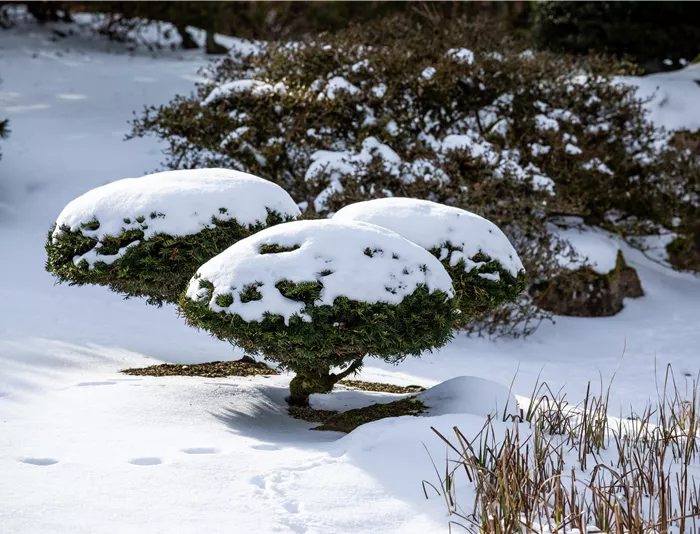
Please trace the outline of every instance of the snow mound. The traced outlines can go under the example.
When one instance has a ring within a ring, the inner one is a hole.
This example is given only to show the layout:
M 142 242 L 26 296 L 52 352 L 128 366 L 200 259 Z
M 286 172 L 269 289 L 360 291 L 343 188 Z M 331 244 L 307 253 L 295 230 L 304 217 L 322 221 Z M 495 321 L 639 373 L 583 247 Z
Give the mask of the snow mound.
M 238 171 L 223 169 L 200 169 L 163 172 L 142 177 L 119 180 L 92 190 L 70 202 L 57 218 L 54 239 L 63 233 L 66 226 L 72 231 L 80 231 L 85 235 L 101 240 L 106 236 L 117 236 L 128 230 L 143 230 L 145 240 L 155 234 L 178 236 L 190 235 L 212 226 L 212 218 L 235 219 L 239 224 L 247 226 L 266 221 L 268 210 L 276 212 L 284 217 L 300 217 L 300 210 L 291 197 L 278 185 L 258 177 Z M 93 230 L 81 228 L 81 224 L 97 220 L 100 226 Z
M 377 199 L 348 205 L 337 212 L 333 217 L 332 221 L 360 221 L 375 224 L 392 230 L 428 250 L 438 249 L 449 243 L 454 247 L 462 249 L 451 252 L 450 265 L 456 265 L 460 259 L 464 259 L 468 271 L 478 265 L 470 259 L 480 252 L 500 262 L 502 266 L 514 276 L 524 269 L 516 251 L 506 236 L 496 225 L 484 218 L 465 210 L 424 200 L 396 197 Z M 449 252 L 447 249 L 443 249 L 445 258 Z
M 643 100 L 649 112 L 649 117 L 656 126 L 661 126 L 669 130 L 676 130 L 687 129 L 693 131 L 700 129 L 700 108 L 697 104 L 700 100 L 700 65 L 692 64 L 681 70 L 654 74 L 641 77 L 620 77 L 616 80 L 629 86 L 637 86 L 637 97 Z
M 498 419 L 506 415 L 518 415 L 517 402 L 514 396 L 507 387 L 494 381 L 482 378 L 469 376 L 460 376 L 445 381 L 415 396 L 428 407 L 430 416 L 436 416 L 450 414 L 470 414 L 484 416 L 493 416 Z
M 560 265 L 569 269 L 576 269 L 586 264 L 599 274 L 607 274 L 616 267 L 617 257 L 620 250 L 620 244 L 616 237 L 606 232 L 584 227 L 576 227 L 562 228 L 552 225 L 549 229 L 561 238 L 569 242 L 574 250 L 579 254 L 581 258 L 572 260 L 564 255 L 557 258 Z
M 425 250 L 390 230 L 373 225 L 357 222 L 338 222 L 326 220 L 287 222 L 264 230 L 238 242 L 200 267 L 188 286 L 186 297 L 197 302 L 210 297 L 209 307 L 215 311 L 236 314 L 248 322 L 261 322 L 267 314 L 281 315 L 287 323 L 291 317 L 297 315 L 308 321 L 310 317 L 303 312 L 305 304 L 284 297 L 276 287 L 277 282 L 285 280 L 295 283 L 319 281 L 324 285 L 316 305 L 333 305 L 335 299 L 342 296 L 361 302 L 398 304 L 420 286 L 426 286 L 431 293 L 440 289 L 452 298 L 453 294 L 451 278 L 438 260 Z M 254 287 L 260 296 L 258 300 L 242 301 L 238 293 Z M 219 295 L 231 295 L 234 301 L 226 307 L 216 301 Z M 200 279 L 213 283 L 212 295 L 200 287 Z

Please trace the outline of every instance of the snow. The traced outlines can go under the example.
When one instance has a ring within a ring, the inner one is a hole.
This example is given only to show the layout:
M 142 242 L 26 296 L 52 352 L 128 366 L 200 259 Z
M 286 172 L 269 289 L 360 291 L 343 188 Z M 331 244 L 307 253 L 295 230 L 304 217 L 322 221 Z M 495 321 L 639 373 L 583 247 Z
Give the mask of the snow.
M 229 97 L 234 94 L 239 94 L 249 92 L 254 95 L 263 95 L 273 91 L 273 86 L 267 83 L 257 80 L 234 80 L 236 81 L 227 82 L 213 89 L 208 95 L 202 103 L 203 106 L 209 105 L 217 100 Z
M 543 114 L 539 114 L 535 116 L 536 126 L 538 130 L 543 131 L 552 131 L 556 132 L 559 131 L 559 126 L 558 122 L 554 119 L 547 116 Z
M 269 314 L 283 316 L 287 325 L 291 317 L 298 316 L 305 320 L 312 320 L 304 311 L 304 303 L 288 299 L 274 286 L 285 279 L 295 283 L 317 281 L 324 285 L 316 305 L 333 305 L 336 298 L 343 296 L 358 302 L 398 304 L 422 286 L 427 287 L 430 293 L 440 290 L 451 297 L 453 292 L 451 279 L 440 262 L 425 250 L 395 233 L 378 226 L 357 222 L 338 222 L 325 220 L 291 222 L 271 227 L 238 242 L 200 267 L 189 284 L 186 294 L 193 301 L 209 300 L 209 307 L 215 311 L 239 315 L 247 322 L 260 322 Z M 242 302 L 237 293 L 253 285 L 262 296 L 259 300 Z M 261 250 L 264 245 L 278 245 L 284 248 L 299 247 L 295 250 L 276 253 L 265 253 Z M 233 303 L 228 306 L 220 306 L 216 301 L 218 295 L 233 295 Z M 200 280 L 208 280 L 215 287 L 211 293 L 200 289 Z M 372 256 L 365 253 L 366 248 L 372 251 Z
M 385 227 L 399 234 L 427 250 L 443 248 L 448 243 L 459 249 L 451 253 L 450 264 L 455 265 L 460 259 L 464 260 L 466 269 L 470 270 L 478 265 L 470 259 L 481 251 L 498 262 L 515 277 L 524 268 L 510 241 L 497 226 L 486 219 L 465 210 L 424 200 L 396 197 L 371 200 L 348 205 L 337 212 L 333 217 L 332 221 L 361 221 Z
M 614 236 L 601 230 L 587 228 L 580 225 L 574 225 L 566 227 L 558 227 L 551 225 L 549 230 L 569 242 L 582 258 L 578 260 L 571 260 L 565 256 L 559 257 L 559 263 L 563 266 L 571 269 L 575 269 L 585 264 L 600 274 L 607 274 L 616 267 L 618 253 L 621 249 L 621 245 Z
M 386 144 L 382 143 L 375 137 L 369 137 L 363 140 L 360 152 L 350 151 L 334 151 L 320 150 L 315 152 L 310 156 L 311 164 L 307 169 L 305 176 L 305 181 L 312 181 L 320 175 L 327 177 L 330 183 L 314 200 L 315 211 L 323 211 L 326 207 L 326 202 L 331 193 L 343 191 L 342 179 L 347 176 L 354 176 L 361 166 L 370 164 L 376 158 L 382 161 L 385 172 L 396 176 L 400 173 L 401 159 L 396 152 Z M 407 174 L 402 178 L 406 181 L 415 180 L 415 176 L 407 168 Z
M 426 80 L 428 80 L 432 79 L 436 72 L 437 72 L 435 68 L 433 67 L 426 67 L 422 72 L 420 76 Z
M 544 145 L 541 145 L 537 143 L 534 143 L 530 145 L 531 152 L 534 157 L 537 157 L 541 155 L 545 155 L 549 153 L 552 147 Z
M 381 83 L 376 86 L 372 87 L 371 91 L 375 97 L 380 98 L 380 99 L 384 97 L 388 88 L 385 83 Z
M 637 87 L 637 96 L 647 101 L 645 105 L 649 112 L 649 118 L 656 124 L 670 130 L 687 129 L 693 131 L 700 129 L 700 108 L 697 104 L 700 99 L 700 64 L 691 64 L 680 70 L 671 72 L 659 73 L 641 77 L 617 77 L 618 82 Z
M 614 175 L 613 171 L 597 158 L 592 158 L 594 159 L 590 160 L 582 165 L 582 168 L 586 170 L 596 170 L 602 174 L 606 174 L 611 176 Z
M 145 240 L 157 234 L 181 236 L 194 234 L 213 225 L 212 218 L 235 219 L 240 225 L 249 226 L 266 221 L 269 209 L 285 217 L 296 218 L 301 214 L 297 205 L 287 193 L 276 184 L 249 174 L 227 169 L 199 169 L 162 172 L 138 178 L 123 179 L 91 190 L 72 201 L 64 208 L 58 217 L 53 235 L 55 239 L 64 232 L 64 226 L 101 241 L 107 236 L 119 236 L 124 231 L 138 229 L 143 230 Z M 99 250 L 99 245 L 83 255 L 74 259 L 76 263 L 85 258 L 91 266 L 97 260 L 109 262 L 109 257 L 94 254 Z M 99 227 L 93 231 L 80 226 L 94 220 L 99 221 Z
M 324 95 L 330 100 L 334 100 L 338 94 L 343 93 L 343 92 L 351 95 L 359 93 L 360 89 L 341 76 L 336 76 L 327 81 L 327 83 L 324 92 L 319 95 L 319 99 Z
M 568 144 L 565 147 L 566 154 L 567 153 L 573 155 L 577 155 L 582 153 L 582 150 L 578 147 L 577 146 L 570 143 L 566 143 Z
M 458 49 L 451 49 L 447 51 L 446 56 L 460 63 L 472 65 L 474 62 L 474 53 L 470 50 L 466 48 L 462 48 Z M 495 56 L 497 60 L 497 56 Z
M 472 414 L 486 417 L 490 416 L 502 421 L 506 415 L 518 415 L 518 405 L 516 399 L 507 387 L 497 382 L 477 377 L 467 376 L 460 376 L 445 381 L 417 395 L 416 398 L 420 400 L 426 405 L 431 416 L 454 414 Z
M 309 431 L 315 425 L 287 417 L 285 402 L 290 375 L 245 378 L 127 377 L 117 370 L 167 361 L 185 363 L 238 359 L 242 353 L 184 325 L 173 307 L 158 309 L 96 287 L 56 286 L 44 270 L 46 230 L 66 203 L 84 192 L 126 176 L 139 176 L 158 167 L 163 147 L 151 138 L 123 142 L 132 112 L 189 93 L 207 59 L 201 51 L 154 53 L 82 35 L 57 40 L 49 25 L 0 31 L 0 116 L 11 118 L 12 137 L 1 143 L 0 180 L 0 300 L 0 504 L 0 530 L 3 534 L 152 533 L 192 534 L 206 532 L 341 534 L 437 534 L 446 532 L 449 519 L 442 498 L 424 496 L 421 481 L 437 482 L 431 459 L 442 469 L 446 447 L 430 427 L 449 437 L 454 426 L 474 439 L 485 423 L 482 415 L 462 414 L 388 419 L 362 426 L 349 435 Z M 626 302 L 623 312 L 611 318 L 558 317 L 527 339 L 488 340 L 460 335 L 444 349 L 407 360 L 397 368 L 374 358 L 363 367 L 360 379 L 397 384 L 432 386 L 463 374 L 511 386 L 519 402 L 531 394 L 538 377 L 575 404 L 584 398 L 588 381 L 607 384 L 614 374 L 609 405 L 614 414 L 624 416 L 643 409 L 655 396 L 667 364 L 673 366 L 680 387 L 691 390 L 698 371 L 700 278 L 676 272 L 602 233 L 590 259 L 604 265 L 619 247 L 640 277 L 646 296 Z M 347 409 L 396 398 L 379 393 L 342 390 L 312 397 L 314 407 L 332 399 Z M 696 112 L 690 87 L 656 114 L 656 120 L 691 120 Z M 457 494 L 461 503 L 469 503 L 470 486 L 458 480 Z M 658 238 L 658 252 L 673 237 Z M 65 94 L 82 95 L 82 99 L 58 98 Z
M 475 132 L 470 131 L 468 134 L 452 134 L 445 137 L 441 144 L 442 150 L 446 152 L 454 150 L 468 150 L 473 158 L 480 158 L 489 159 L 489 156 L 494 156 L 495 152 L 492 145 L 486 141 L 479 138 Z

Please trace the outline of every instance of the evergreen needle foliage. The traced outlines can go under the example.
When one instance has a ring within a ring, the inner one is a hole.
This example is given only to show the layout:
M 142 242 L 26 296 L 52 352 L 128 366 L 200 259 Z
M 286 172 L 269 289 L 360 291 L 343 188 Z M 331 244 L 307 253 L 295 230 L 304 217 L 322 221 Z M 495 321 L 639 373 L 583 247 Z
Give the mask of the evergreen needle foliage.
M 212 217 L 211 226 L 191 235 L 175 236 L 164 234 L 155 234 L 148 239 L 143 239 L 148 218 L 142 217 L 142 229 L 124 231 L 118 236 L 107 235 L 100 241 L 77 230 L 64 227 L 54 236 L 55 226 L 49 230 L 45 246 L 47 254 L 46 270 L 54 274 L 58 281 L 76 285 L 92 284 L 105 286 L 128 297 L 145 297 L 148 304 L 160 306 L 166 303 L 176 303 L 191 277 L 199 266 L 238 241 L 272 225 L 287 221 L 276 212 L 268 211 L 267 220 L 250 226 L 241 225 L 233 218 Z M 92 266 L 84 259 L 74 263 L 74 258 L 94 249 L 98 259 Z M 83 223 L 83 228 L 93 230 L 99 228 L 99 220 Z M 117 255 L 125 247 L 129 248 L 114 261 L 110 258 L 100 261 L 100 256 Z

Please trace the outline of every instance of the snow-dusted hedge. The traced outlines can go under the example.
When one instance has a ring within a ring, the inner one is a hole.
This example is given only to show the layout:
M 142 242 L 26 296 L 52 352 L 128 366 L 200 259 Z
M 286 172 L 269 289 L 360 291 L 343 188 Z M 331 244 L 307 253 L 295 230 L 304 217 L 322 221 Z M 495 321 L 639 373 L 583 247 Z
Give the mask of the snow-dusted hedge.
M 424 200 L 397 197 L 371 200 L 348 205 L 333 216 L 333 222 L 359 221 L 378 225 L 392 230 L 429 251 L 440 260 L 452 278 L 457 300 L 457 308 L 461 311 L 460 324 L 474 316 L 482 315 L 501 304 L 514 301 L 525 288 L 525 271 L 517 253 L 503 232 L 494 224 L 482 217 L 461 209 Z
M 282 188 L 271 182 L 246 173 L 223 169 L 203 169 L 164 172 L 133 179 L 120 180 L 92 190 L 72 201 L 63 210 L 49 232 L 46 244 L 48 259 L 46 267 L 58 280 L 72 285 L 95 284 L 107 286 L 126 296 L 146 297 L 150 304 L 175 303 L 186 286 L 189 279 L 200 265 L 238 241 L 268 226 L 295 219 L 301 214 L 297 205 Z
M 408 356 L 443 345 L 450 339 L 454 292 L 450 277 L 440 262 L 423 248 L 384 228 L 366 223 L 317 220 L 290 222 L 266 229 L 235 244 L 200 267 L 180 300 L 180 306 L 189 324 L 207 330 L 220 339 L 228 341 L 252 354 L 262 355 L 297 373 L 290 386 L 292 403 L 305 404 L 310 393 L 329 392 L 337 381 L 359 369 L 365 356 L 371 355 L 396 364 Z M 344 369 L 337 373 L 331 372 L 336 366 Z
M 552 279 L 560 270 L 558 259 L 564 246 L 547 230 L 548 217 L 564 214 L 581 216 L 590 224 L 602 225 L 626 232 L 649 232 L 660 225 L 685 224 L 679 206 L 693 201 L 688 195 L 688 183 L 699 176 L 696 157 L 681 166 L 664 142 L 667 138 L 647 121 L 632 88 L 612 83 L 600 62 L 574 63 L 570 58 L 528 51 L 491 30 L 460 20 L 424 30 L 393 19 L 379 28 L 369 25 L 334 36 L 321 36 L 309 42 L 266 45 L 258 56 L 225 59 L 204 72 L 207 79 L 192 96 L 178 97 L 166 106 L 148 109 L 134 124 L 133 136 L 154 134 L 168 142 L 166 165 L 173 168 L 218 165 L 249 170 L 283 185 L 311 213 L 328 215 L 353 202 L 381 197 L 402 196 L 427 199 L 467 209 L 488 218 L 504 230 L 514 244 L 532 280 Z M 502 331 L 515 321 L 536 318 L 539 312 L 526 303 L 518 307 L 499 309 L 486 329 Z

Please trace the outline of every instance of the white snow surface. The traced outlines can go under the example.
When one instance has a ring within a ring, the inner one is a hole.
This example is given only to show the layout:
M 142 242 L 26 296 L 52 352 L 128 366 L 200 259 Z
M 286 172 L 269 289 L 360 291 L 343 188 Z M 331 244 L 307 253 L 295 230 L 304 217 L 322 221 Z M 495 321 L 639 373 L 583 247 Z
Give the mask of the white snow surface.
M 462 251 L 453 251 L 449 261 L 451 265 L 457 264 L 460 259 L 464 259 L 467 271 L 478 265 L 470 259 L 480 251 L 498 262 L 515 277 L 524 268 L 514 248 L 506 236 L 495 224 L 480 216 L 459 208 L 448 206 L 425 200 L 397 197 L 372 200 L 351 204 L 338 211 L 333 217 L 332 221 L 361 221 L 385 227 L 428 250 L 441 248 L 448 243 Z
M 187 534 L 230 532 L 300 534 L 442 534 L 449 528 L 443 497 L 423 494 L 421 480 L 438 483 L 428 452 L 440 467 L 447 449 L 431 427 L 449 438 L 455 425 L 468 437 L 475 438 L 485 422 L 482 415 L 464 414 L 388 419 L 362 426 L 349 435 L 309 431 L 312 424 L 288 418 L 284 400 L 290 376 L 213 378 L 124 376 L 118 370 L 163 362 L 186 363 L 238 359 L 241 353 L 203 333 L 184 326 L 173 307 L 155 308 L 97 287 L 56 286 L 44 269 L 46 232 L 54 217 L 73 197 L 125 176 L 138 176 L 159 166 L 163 146 L 152 138 L 123 142 L 132 112 L 189 93 L 207 59 L 201 50 L 155 53 L 83 34 L 59 39 L 52 28 L 20 25 L 0 32 L 0 117 L 10 117 L 12 136 L 0 144 L 0 247 L 0 430 L 0 531 L 4 534 L 151 533 Z M 607 235 L 599 235 L 601 240 L 621 249 L 640 277 L 646 296 L 626 302 L 623 312 L 611 318 L 557 317 L 556 324 L 544 323 L 531 338 L 490 340 L 459 335 L 450 345 L 395 366 L 373 359 L 364 366 L 358 379 L 428 387 L 464 374 L 510 385 L 519 400 L 531 394 L 538 377 L 575 404 L 584 398 L 589 380 L 594 389 L 613 378 L 609 407 L 615 415 L 627 416 L 654 401 L 667 364 L 673 366 L 679 386 L 690 390 L 699 371 L 700 278 L 676 272 Z M 312 395 L 312 405 L 350 409 L 398 398 L 387 394 L 348 390 L 340 386 L 330 395 Z M 679 94 L 677 103 L 689 118 L 696 100 L 690 90 Z M 473 489 L 461 479 L 456 490 L 461 504 L 468 508 Z M 251 45 L 218 35 L 216 40 L 236 49 Z M 661 251 L 669 236 L 657 244 Z
M 637 87 L 637 96 L 646 101 L 645 106 L 650 113 L 649 117 L 656 125 L 664 127 L 669 130 L 676 130 L 687 129 L 693 131 L 700 129 L 700 75 L 700 64 L 693 64 L 677 71 L 653 74 L 641 77 L 622 77 L 616 78 L 619 82 Z
M 510 390 L 504 385 L 494 381 L 472 376 L 460 376 L 445 381 L 415 396 L 424 403 L 428 409 L 428 413 L 432 416 L 452 414 L 472 414 L 486 417 L 490 416 L 498 420 L 503 420 L 505 416 L 518 414 L 518 404 Z
M 398 304 L 420 286 L 426 286 L 431 293 L 439 289 L 451 297 L 453 293 L 451 278 L 437 259 L 425 250 L 390 230 L 374 225 L 357 222 L 338 222 L 327 220 L 287 222 L 267 229 L 238 242 L 200 267 L 188 286 L 186 296 L 195 302 L 207 297 L 207 291 L 200 289 L 199 279 L 209 280 L 215 286 L 210 298 L 209 307 L 214 311 L 240 315 L 247 322 L 262 321 L 267 313 L 284 316 L 286 324 L 294 314 L 311 321 L 303 311 L 304 303 L 285 298 L 274 285 L 285 279 L 295 283 L 319 280 L 324 285 L 316 305 L 333 305 L 335 299 L 342 296 L 358 302 Z M 238 294 L 250 285 L 255 285 L 263 298 L 243 303 Z M 264 244 L 299 248 L 287 252 L 261 253 L 261 248 Z M 234 299 L 230 306 L 224 307 L 218 305 L 215 298 L 220 295 L 232 295 Z M 371 257 L 363 252 L 368 248 L 374 252 Z M 327 270 L 333 271 L 327 275 L 321 274 Z
M 577 269 L 585 264 L 600 274 L 607 274 L 616 267 L 618 253 L 623 247 L 614 236 L 601 230 L 585 227 L 580 224 L 564 227 L 558 227 L 552 224 L 549 228 L 551 232 L 568 241 L 580 256 L 579 260 L 571 260 L 564 256 L 558 258 L 560 265 L 570 269 Z
M 106 236 L 117 236 L 127 229 L 143 229 L 145 240 L 158 233 L 176 236 L 190 235 L 212 226 L 212 217 L 223 219 L 235 219 L 241 225 L 250 226 L 266 220 L 269 210 L 274 211 L 285 217 L 298 217 L 301 213 L 296 203 L 279 185 L 246 173 L 225 169 L 199 169 L 162 172 L 138 178 L 122 179 L 91 190 L 72 201 L 66 206 L 57 218 L 54 239 L 63 232 L 65 225 L 73 231 L 81 230 L 83 234 L 101 240 Z M 81 229 L 81 224 L 96 220 L 101 224 L 96 230 Z M 106 256 L 94 256 L 94 249 L 78 259 L 105 260 Z M 146 218 L 142 224 L 136 220 L 140 217 Z

